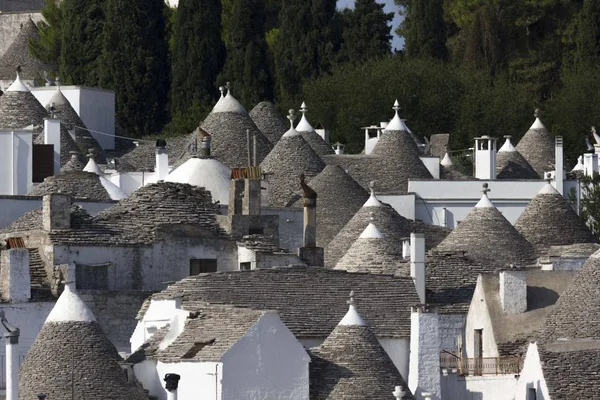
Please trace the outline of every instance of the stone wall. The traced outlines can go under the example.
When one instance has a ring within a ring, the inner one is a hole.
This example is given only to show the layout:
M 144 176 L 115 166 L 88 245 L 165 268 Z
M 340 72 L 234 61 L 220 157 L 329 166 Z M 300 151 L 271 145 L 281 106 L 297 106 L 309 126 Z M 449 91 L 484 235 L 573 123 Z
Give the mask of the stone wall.
M 454 350 L 458 348 L 458 344 L 457 341 L 459 336 L 463 336 L 466 322 L 466 315 L 462 314 L 445 314 L 439 316 L 439 328 L 440 350 Z
M 36 23 L 44 18 L 42 16 L 38 11 L 33 13 L 0 13 L 0 55 L 4 54 L 20 30 L 20 25 L 30 18 Z

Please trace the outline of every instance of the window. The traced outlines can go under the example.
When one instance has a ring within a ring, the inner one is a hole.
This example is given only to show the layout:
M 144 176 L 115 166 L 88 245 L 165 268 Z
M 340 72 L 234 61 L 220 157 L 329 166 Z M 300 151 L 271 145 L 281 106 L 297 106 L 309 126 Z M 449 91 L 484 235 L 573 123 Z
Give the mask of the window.
M 217 271 L 217 259 L 190 259 L 190 275 L 197 275 L 201 273 L 208 273 Z
M 251 262 L 243 262 L 241 263 L 240 264 L 240 270 L 244 271 L 248 271 L 251 270 Z
M 249 235 L 263 235 L 264 233 L 264 228 L 261 227 L 257 228 L 250 227 L 249 230 Z
M 529 388 L 528 391 L 527 396 L 527 400 L 535 400 L 537 399 L 537 395 L 536 390 L 535 388 Z
M 76 279 L 75 283 L 76 285 L 76 289 L 85 290 L 108 290 L 108 269 L 111 264 L 102 264 L 92 265 L 76 264 L 75 273 Z

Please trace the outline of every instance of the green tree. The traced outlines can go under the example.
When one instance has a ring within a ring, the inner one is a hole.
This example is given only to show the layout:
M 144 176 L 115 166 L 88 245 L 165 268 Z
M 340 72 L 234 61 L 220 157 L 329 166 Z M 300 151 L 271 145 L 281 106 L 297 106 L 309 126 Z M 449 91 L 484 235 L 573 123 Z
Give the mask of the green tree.
M 584 0 L 582 9 L 578 19 L 578 28 L 576 40 L 576 48 L 575 61 L 577 65 L 589 63 L 597 62 L 600 55 L 600 0 Z
M 383 4 L 379 4 L 374 0 L 356 0 L 354 9 L 344 9 L 343 16 L 344 25 L 342 37 L 343 40 L 340 52 L 339 60 L 343 62 L 360 63 L 368 60 L 380 58 L 391 53 L 391 28 L 388 24 L 393 20 L 393 13 L 385 13 L 383 10 Z
M 397 4 L 403 5 L 402 12 L 405 18 L 399 29 L 399 33 L 405 38 L 405 49 L 407 55 L 411 57 L 430 57 L 443 60 L 447 59 L 448 53 L 446 45 L 446 28 L 444 18 L 443 0 L 396 0 Z
M 61 3 L 57 0 L 46 0 L 45 5 L 41 12 L 43 17 L 38 23 L 39 41 L 32 38 L 29 41 L 29 50 L 33 56 L 47 64 L 58 67 L 60 62 L 62 41 L 62 25 L 63 23 Z
M 597 239 L 600 240 L 600 174 L 594 173 L 593 177 L 587 176 L 583 176 L 580 181 L 577 190 L 576 188 L 572 188 L 569 193 L 569 200 L 573 206 Z M 580 198 L 579 202 L 576 200 L 579 193 Z
M 172 111 L 174 119 L 181 118 L 187 119 L 194 118 L 197 124 L 205 112 L 209 110 L 218 94 L 215 84 L 225 62 L 226 52 L 221 36 L 221 4 L 219 0 L 181 0 L 178 6 L 172 61 Z M 190 110 L 194 110 L 194 116 L 185 115 Z
M 236 97 L 247 107 L 251 107 L 261 101 L 273 99 L 273 83 L 268 61 L 268 48 L 264 33 L 265 20 L 263 0 L 236 0 L 233 4 L 227 50 L 227 59 L 224 70 L 225 79 L 236 83 Z
M 102 86 L 114 89 L 116 96 L 117 119 L 128 135 L 136 137 L 158 133 L 167 119 L 167 110 L 170 76 L 164 7 L 166 6 L 163 0 L 107 0 L 100 73 L 100 82 Z
M 335 8 L 336 0 L 283 0 L 279 16 L 280 25 L 275 50 L 275 59 L 277 88 L 280 102 L 288 106 L 292 106 L 298 102 L 303 80 L 310 77 L 318 76 L 325 72 L 329 71 L 334 62 L 336 47 L 339 47 L 339 38 L 334 35 Z
M 78 85 L 97 86 L 99 82 L 99 57 L 102 52 L 102 45 L 103 29 L 105 20 L 104 7 L 106 0 L 63 0 L 62 5 L 63 22 L 62 33 L 62 42 L 60 62 L 60 75 L 65 83 Z

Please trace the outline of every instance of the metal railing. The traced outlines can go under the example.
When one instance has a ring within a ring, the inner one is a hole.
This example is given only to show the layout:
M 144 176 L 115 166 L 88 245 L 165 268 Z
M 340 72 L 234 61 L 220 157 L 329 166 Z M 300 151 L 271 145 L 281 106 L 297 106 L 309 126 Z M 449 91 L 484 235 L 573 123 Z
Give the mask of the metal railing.
M 6 356 L 4 355 L 0 355 L 0 390 L 6 390 Z M 19 358 L 19 366 L 22 364 L 25 357 L 24 355 L 20 355 Z
M 452 353 L 444 351 L 440 355 L 440 368 L 455 371 L 459 374 L 465 376 L 498 375 L 515 374 L 519 374 L 522 367 L 522 359 L 516 356 L 502 357 L 492 357 L 470 358 L 462 357 Z

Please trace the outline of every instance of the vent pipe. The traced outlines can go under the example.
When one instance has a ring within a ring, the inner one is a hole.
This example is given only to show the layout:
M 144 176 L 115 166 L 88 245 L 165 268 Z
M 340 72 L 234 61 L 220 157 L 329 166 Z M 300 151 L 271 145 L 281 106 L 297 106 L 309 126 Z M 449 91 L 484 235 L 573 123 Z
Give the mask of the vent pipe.
M 563 162 L 563 137 L 558 135 L 555 139 L 555 189 L 563 196 L 563 184 L 564 180 L 563 171 L 564 167 Z
M 207 135 L 207 136 L 202 137 L 200 152 L 200 156 L 203 158 L 209 158 L 211 155 L 211 148 L 210 150 L 211 144 L 211 137 Z
M 161 139 L 156 141 L 156 164 L 155 169 L 156 181 L 164 181 L 168 174 L 168 155 L 166 149 L 167 144 L 165 140 Z
M 5 330 L 4 335 L 6 346 L 6 400 L 18 400 L 18 378 L 19 360 L 18 347 L 20 332 L 19 328 L 9 323 L 5 316 L 4 310 L 0 310 L 0 321 Z
M 167 400 L 177 400 L 178 384 L 180 379 L 180 375 L 171 373 L 169 373 L 165 375 L 164 379 L 165 383 L 166 381 L 165 388 L 167 391 Z

